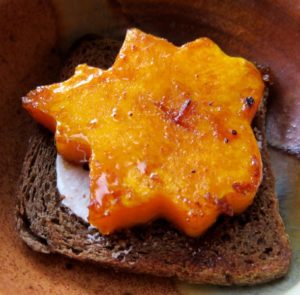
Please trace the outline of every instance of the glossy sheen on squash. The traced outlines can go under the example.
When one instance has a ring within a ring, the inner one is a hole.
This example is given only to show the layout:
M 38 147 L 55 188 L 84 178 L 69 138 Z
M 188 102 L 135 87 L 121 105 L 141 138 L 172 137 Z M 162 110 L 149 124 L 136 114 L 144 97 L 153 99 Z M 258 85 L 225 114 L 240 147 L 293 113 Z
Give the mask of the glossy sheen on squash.
M 30 92 L 23 99 L 23 105 L 36 120 L 54 132 L 58 152 L 68 160 L 78 163 L 89 161 L 90 169 L 90 193 L 89 221 L 104 234 L 162 217 L 167 219 L 189 236 L 198 236 L 214 223 L 219 215 L 240 213 L 251 204 L 262 178 L 262 165 L 260 153 L 251 126 L 251 122 L 262 99 L 264 85 L 260 74 L 254 65 L 244 59 L 230 57 L 223 53 L 215 43 L 204 37 L 179 47 L 175 46 L 167 41 L 142 32 L 133 28 L 127 32 L 124 43 L 113 66 L 108 71 L 79 64 L 73 77 L 64 82 L 40 87 Z

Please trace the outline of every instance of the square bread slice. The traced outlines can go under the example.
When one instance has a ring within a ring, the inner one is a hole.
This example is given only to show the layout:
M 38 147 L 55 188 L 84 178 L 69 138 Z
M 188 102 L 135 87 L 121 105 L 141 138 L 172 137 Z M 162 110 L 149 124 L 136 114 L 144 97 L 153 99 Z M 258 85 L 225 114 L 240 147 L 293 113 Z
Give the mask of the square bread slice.
M 25 159 L 17 195 L 17 225 L 21 238 L 34 250 L 45 253 L 59 253 L 76 259 L 91 261 L 106 267 L 138 273 L 146 273 L 158 276 L 174 277 L 188 282 L 224 285 L 250 285 L 266 282 L 283 276 L 288 270 L 291 259 L 291 251 L 288 238 L 278 208 L 278 202 L 274 189 L 274 179 L 272 174 L 267 150 L 265 132 L 265 97 L 264 102 L 253 123 L 253 128 L 261 149 L 264 167 L 263 180 L 253 204 L 243 214 L 233 217 L 222 216 L 212 228 L 199 238 L 191 238 L 181 233 L 164 220 L 158 220 L 149 224 L 139 226 L 107 236 L 101 235 L 97 230 L 75 215 L 61 203 L 61 197 L 57 190 L 55 161 L 56 151 L 53 135 L 42 128 L 30 139 L 30 146 Z M 76 65 L 80 63 L 106 68 L 112 64 L 121 44 L 118 41 L 88 38 L 80 41 L 73 47 L 62 71 L 61 79 L 65 79 L 72 74 Z

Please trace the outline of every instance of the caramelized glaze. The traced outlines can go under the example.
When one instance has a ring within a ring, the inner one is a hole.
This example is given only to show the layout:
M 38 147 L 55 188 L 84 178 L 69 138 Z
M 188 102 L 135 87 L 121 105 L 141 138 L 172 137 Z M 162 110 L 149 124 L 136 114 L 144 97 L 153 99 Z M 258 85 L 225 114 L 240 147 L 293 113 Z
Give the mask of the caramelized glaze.
M 175 46 L 167 41 L 142 32 L 136 29 L 128 31 L 122 48 L 113 66 L 106 71 L 80 64 L 74 75 L 65 82 L 39 87 L 23 98 L 23 105 L 35 119 L 55 133 L 57 150 L 66 159 L 78 163 L 89 161 L 90 169 L 90 191 L 89 222 L 98 228 L 101 233 L 106 234 L 160 217 L 166 218 L 189 236 L 198 236 L 214 223 L 219 215 L 240 213 L 252 203 L 262 177 L 262 166 L 260 153 L 250 124 L 262 99 L 264 85 L 260 74 L 254 65 L 244 59 L 230 57 L 223 53 L 217 45 L 207 38 L 201 38 L 180 47 Z

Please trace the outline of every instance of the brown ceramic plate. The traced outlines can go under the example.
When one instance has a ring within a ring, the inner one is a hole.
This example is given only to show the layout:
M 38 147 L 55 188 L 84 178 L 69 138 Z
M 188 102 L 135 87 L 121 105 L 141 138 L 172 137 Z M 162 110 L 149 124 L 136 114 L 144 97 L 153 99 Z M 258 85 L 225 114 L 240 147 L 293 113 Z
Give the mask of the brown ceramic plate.
M 293 152 L 300 152 L 300 78 L 300 62 L 298 54 L 300 50 L 300 1 L 266 0 L 256 1 L 234 0 L 230 1 L 172 0 L 91 0 L 87 1 L 59 0 L 0 0 L 0 7 L 0 199 L 0 294 L 179 294 L 293 294 L 300 294 L 300 255 L 300 160 L 276 150 L 270 149 L 273 167 L 277 181 L 276 187 L 280 202 L 280 209 L 290 236 L 294 253 L 291 270 L 285 278 L 267 285 L 249 288 L 224 288 L 188 285 L 167 279 L 147 276 L 116 273 L 89 264 L 85 264 L 56 255 L 45 255 L 34 252 L 26 247 L 20 240 L 15 229 L 14 214 L 15 199 L 14 194 L 28 139 L 35 125 L 21 108 L 20 97 L 29 90 L 39 85 L 55 81 L 60 67 L 63 54 L 75 40 L 86 34 L 96 34 L 106 37 L 123 38 L 126 27 L 135 26 L 152 33 L 165 37 L 178 44 L 188 41 L 200 36 L 208 36 L 220 45 L 228 54 L 242 56 L 272 68 L 274 84 L 269 104 L 268 129 L 269 143 Z

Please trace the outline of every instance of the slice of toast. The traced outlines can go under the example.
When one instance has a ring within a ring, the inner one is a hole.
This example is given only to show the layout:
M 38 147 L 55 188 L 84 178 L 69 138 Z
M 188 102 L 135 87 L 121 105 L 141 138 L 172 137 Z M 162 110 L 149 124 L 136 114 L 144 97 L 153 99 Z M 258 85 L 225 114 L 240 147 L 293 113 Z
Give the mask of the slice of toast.
M 261 148 L 264 167 L 263 181 L 252 206 L 239 216 L 231 217 L 222 216 L 214 226 L 204 235 L 198 238 L 191 238 L 181 233 L 163 220 L 121 231 L 108 236 L 103 236 L 94 228 L 72 213 L 67 207 L 63 206 L 56 185 L 56 172 L 55 167 L 56 151 L 52 135 L 42 128 L 32 137 L 30 146 L 25 159 L 18 192 L 17 226 L 23 240 L 34 250 L 45 253 L 60 253 L 76 259 L 92 261 L 108 267 L 136 272 L 176 278 L 191 282 L 224 285 L 249 285 L 266 282 L 284 275 L 288 270 L 291 258 L 291 250 L 278 209 L 278 203 L 274 189 L 274 182 L 268 157 L 265 136 L 265 104 L 260 109 L 253 123 L 253 128 Z M 94 39 L 81 41 L 72 51 L 64 66 L 61 79 L 65 79 L 72 74 L 76 65 L 84 62 L 94 66 L 105 68 L 112 64 L 120 46 L 117 41 Z

